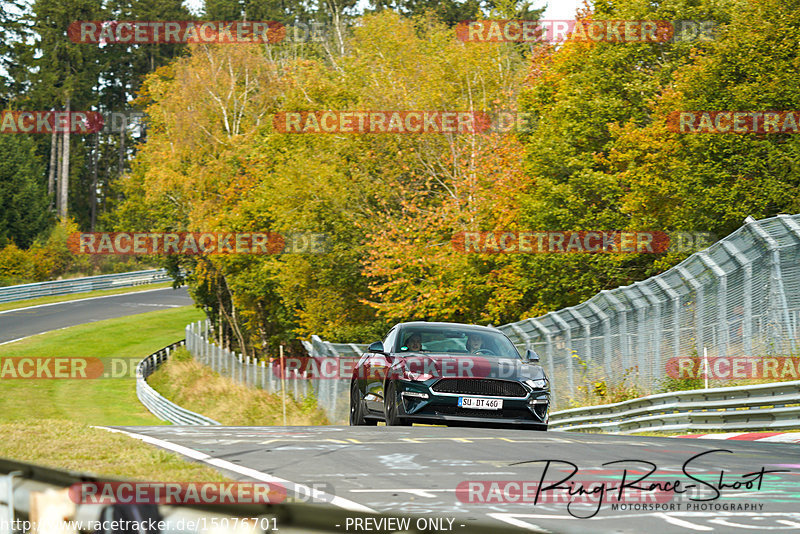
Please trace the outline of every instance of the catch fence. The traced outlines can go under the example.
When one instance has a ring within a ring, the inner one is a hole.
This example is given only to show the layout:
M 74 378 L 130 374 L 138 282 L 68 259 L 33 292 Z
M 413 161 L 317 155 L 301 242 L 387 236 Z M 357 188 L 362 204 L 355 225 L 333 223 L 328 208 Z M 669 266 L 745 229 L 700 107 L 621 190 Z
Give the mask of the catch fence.
M 498 327 L 522 349 L 531 348 L 539 354 L 550 378 L 557 407 L 565 407 L 567 398 L 580 395 L 579 388 L 598 381 L 619 382 L 623 377 L 647 394 L 664 389 L 671 358 L 703 358 L 705 348 L 709 358 L 740 356 L 754 357 L 796 354 L 800 321 L 800 215 L 780 215 L 772 218 L 757 221 L 749 218 L 740 229 L 661 274 L 631 285 L 603 291 L 579 305 Z
M 255 388 L 278 394 L 284 392 L 299 401 L 313 394 L 318 405 L 325 413 L 330 422 L 336 424 L 347 424 L 349 413 L 349 380 L 332 377 L 322 377 L 317 373 L 312 373 L 315 378 L 309 378 L 307 370 L 296 369 L 297 360 L 285 361 L 286 370 L 282 372 L 281 363 L 277 359 L 269 362 L 248 357 L 221 347 L 208 338 L 211 326 L 209 321 L 199 321 L 186 326 L 186 347 L 196 360 L 210 367 L 221 375 Z M 331 356 L 327 353 L 313 352 L 313 343 L 324 349 L 328 344 L 313 336 L 315 340 L 306 343 L 310 354 L 321 368 L 323 359 Z M 355 354 L 340 354 L 336 357 L 354 357 Z

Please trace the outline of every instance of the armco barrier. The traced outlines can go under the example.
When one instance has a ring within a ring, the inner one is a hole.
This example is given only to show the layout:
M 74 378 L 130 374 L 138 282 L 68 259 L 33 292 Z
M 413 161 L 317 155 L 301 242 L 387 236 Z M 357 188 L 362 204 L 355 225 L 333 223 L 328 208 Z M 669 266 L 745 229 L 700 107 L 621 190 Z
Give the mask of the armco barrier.
M 762 429 L 781 430 L 800 428 L 800 381 L 663 393 L 618 403 L 570 409 L 551 413 L 549 425 L 552 430 L 579 431 L 598 431 L 624 434 L 651 430 L 660 431 L 704 431 L 711 430 L 742 431 Z
M 287 502 L 272 504 L 235 504 L 159 505 L 159 514 L 165 525 L 160 534 L 207 534 L 227 532 L 258 534 L 277 531 L 309 534 L 340 533 L 348 520 L 377 524 L 381 517 L 398 517 L 397 511 L 381 514 L 350 510 L 323 503 Z M 31 495 L 46 493 L 53 499 L 59 496 L 66 507 L 56 505 L 62 519 L 87 522 L 108 518 L 104 513 L 106 506 L 94 504 L 72 504 L 64 490 L 74 484 L 90 482 L 115 482 L 121 480 L 62 470 L 12 460 L 0 459 L 0 521 L 10 525 L 17 520 L 29 520 L 33 514 L 32 505 L 36 500 Z M 519 528 L 483 519 L 465 521 L 458 529 L 458 534 L 510 534 L 519 532 Z M 108 521 L 105 530 L 95 531 L 99 534 L 119 533 L 119 528 L 112 530 L 114 524 Z M 415 526 L 418 515 L 402 513 L 402 516 L 411 518 L 410 524 Z M 47 532 L 71 532 L 57 525 Z M 425 533 L 412 526 L 406 532 L 417 534 Z M 250 528 L 245 527 L 242 518 L 247 518 Z M 302 497 L 289 494 L 290 498 Z
M 154 269 L 73 279 L 52 281 L 4 287 L 0 287 L 0 303 L 31 299 L 36 297 L 63 295 L 105 289 L 121 288 L 169 281 L 173 279 L 162 269 Z
M 162 420 L 181 425 L 220 425 L 220 423 L 204 416 L 190 411 L 180 407 L 163 397 L 150 386 L 146 380 L 162 363 L 168 359 L 171 352 L 184 345 L 184 341 L 180 341 L 162 349 L 146 357 L 137 365 L 136 374 L 136 384 L 137 396 L 142 404 L 152 413 Z

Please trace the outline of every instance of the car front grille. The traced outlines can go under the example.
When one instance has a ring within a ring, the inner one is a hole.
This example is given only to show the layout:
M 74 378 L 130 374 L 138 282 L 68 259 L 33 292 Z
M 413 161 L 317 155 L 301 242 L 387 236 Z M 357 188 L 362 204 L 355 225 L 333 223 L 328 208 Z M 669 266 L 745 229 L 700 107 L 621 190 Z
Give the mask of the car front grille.
M 506 380 L 461 378 L 443 378 L 434 384 L 431 388 L 435 393 L 446 393 L 468 395 L 494 396 L 511 397 L 527 397 L 527 391 L 521 383 Z

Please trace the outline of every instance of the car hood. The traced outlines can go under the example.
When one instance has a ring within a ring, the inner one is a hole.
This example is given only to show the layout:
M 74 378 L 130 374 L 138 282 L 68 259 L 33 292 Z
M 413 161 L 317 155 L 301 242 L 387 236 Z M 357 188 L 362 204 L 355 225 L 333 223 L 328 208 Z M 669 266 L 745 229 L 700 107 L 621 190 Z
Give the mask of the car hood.
M 399 356 L 392 367 L 400 370 L 404 369 L 416 375 L 430 375 L 434 378 L 487 378 L 517 380 L 537 379 L 546 378 L 541 365 L 525 362 L 519 359 L 477 355 L 433 354 L 406 354 Z

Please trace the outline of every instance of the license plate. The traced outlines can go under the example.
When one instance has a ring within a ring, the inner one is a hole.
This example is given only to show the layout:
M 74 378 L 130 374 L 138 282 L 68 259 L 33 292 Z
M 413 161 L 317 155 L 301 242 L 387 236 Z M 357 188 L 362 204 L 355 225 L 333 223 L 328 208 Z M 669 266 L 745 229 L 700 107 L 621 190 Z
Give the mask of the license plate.
M 475 409 L 492 410 L 500 410 L 503 406 L 503 399 L 486 398 L 464 397 L 459 397 L 458 404 L 459 407 Z

